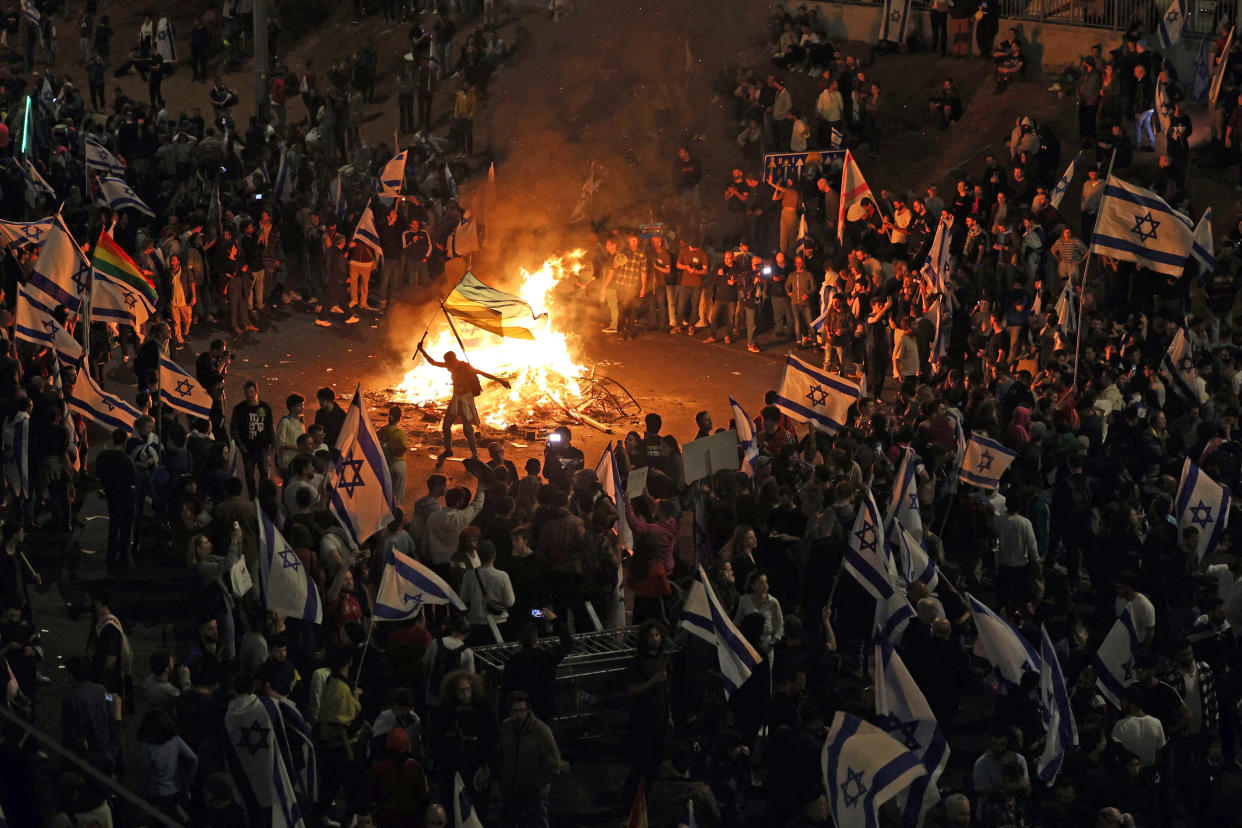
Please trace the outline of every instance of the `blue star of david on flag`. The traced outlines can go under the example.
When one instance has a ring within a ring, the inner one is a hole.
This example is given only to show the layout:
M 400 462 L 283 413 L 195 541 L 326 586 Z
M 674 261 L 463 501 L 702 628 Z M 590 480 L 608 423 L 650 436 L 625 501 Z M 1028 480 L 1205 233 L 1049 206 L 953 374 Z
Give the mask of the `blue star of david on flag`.
M 177 382 L 175 389 L 175 392 L 178 396 L 187 397 L 192 393 L 192 387 L 190 383 L 187 379 L 182 379 Z
M 135 294 L 132 291 L 126 290 L 122 293 L 123 300 L 128 308 L 133 309 L 138 304 L 138 300 Z
M 421 594 L 416 594 L 404 593 L 402 597 L 403 604 L 410 605 L 411 611 L 416 611 L 423 604 L 423 598 Z
M 345 496 L 353 498 L 355 489 L 367 486 L 361 474 L 364 463 L 363 459 L 354 459 L 352 449 L 342 463 L 336 489 L 344 491 Z M 347 472 L 353 473 L 347 479 Z
M 278 553 L 283 563 L 281 568 L 292 569 L 296 571 L 300 569 L 300 562 L 292 549 L 286 547 Z
M 867 526 L 853 534 L 859 539 L 859 552 L 876 551 L 876 534 L 873 527 Z
M 1144 242 L 1156 239 L 1157 235 L 1157 229 L 1162 222 L 1154 218 L 1151 211 L 1149 210 L 1145 215 L 1135 215 L 1135 225 L 1131 232 L 1138 237 L 1140 242 Z
M 989 451 L 985 450 L 982 454 L 979 462 L 977 466 L 976 471 L 980 472 L 990 470 L 993 462 L 995 458 Z
M 863 783 L 864 771 L 856 771 L 851 768 L 846 768 L 847 779 L 841 790 L 843 801 L 846 807 L 854 807 L 866 794 L 869 788 Z
M 72 277 L 72 281 L 80 295 L 84 295 L 88 289 L 90 277 L 90 265 L 84 262 L 79 264 Z
M 1165 19 L 1170 23 L 1176 23 L 1177 20 L 1180 19 L 1180 12 L 1175 8 L 1171 8 L 1168 12 Z
M 827 399 L 827 392 L 820 384 L 812 384 L 810 387 L 806 397 L 814 408 L 825 404 Z
M 1199 500 L 1197 504 L 1190 507 L 1191 515 L 1190 522 L 1204 528 L 1211 525 L 1214 521 L 1212 513 L 1212 507 L 1206 504 L 1203 500 Z
M 887 714 L 876 715 L 875 723 L 910 750 L 917 750 L 922 746 L 916 737 L 919 721 L 904 721 L 893 715 Z

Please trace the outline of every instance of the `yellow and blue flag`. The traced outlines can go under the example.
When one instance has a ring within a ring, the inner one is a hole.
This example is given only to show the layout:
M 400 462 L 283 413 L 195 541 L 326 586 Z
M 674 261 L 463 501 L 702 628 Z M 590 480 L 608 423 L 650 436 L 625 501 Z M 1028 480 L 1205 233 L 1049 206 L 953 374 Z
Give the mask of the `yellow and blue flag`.
M 545 315 L 536 316 L 528 303 L 519 297 L 493 288 L 483 283 L 468 271 L 442 304 L 445 312 L 458 321 L 465 322 L 502 337 L 535 340 L 534 327 Z

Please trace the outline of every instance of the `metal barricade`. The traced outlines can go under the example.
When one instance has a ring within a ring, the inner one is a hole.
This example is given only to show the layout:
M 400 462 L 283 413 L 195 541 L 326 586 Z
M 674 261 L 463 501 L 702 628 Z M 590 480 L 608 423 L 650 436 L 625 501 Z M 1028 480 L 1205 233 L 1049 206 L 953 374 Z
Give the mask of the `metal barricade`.
M 584 633 L 573 635 L 574 648 L 559 664 L 555 675 L 556 715 L 549 723 L 559 742 L 564 743 L 625 735 L 627 728 L 626 675 L 634 658 L 637 640 L 637 626 L 623 629 Z M 520 648 L 516 642 L 472 648 L 477 669 L 483 675 L 490 694 L 498 691 L 504 667 Z M 559 644 L 558 638 L 540 639 L 538 647 L 551 649 Z

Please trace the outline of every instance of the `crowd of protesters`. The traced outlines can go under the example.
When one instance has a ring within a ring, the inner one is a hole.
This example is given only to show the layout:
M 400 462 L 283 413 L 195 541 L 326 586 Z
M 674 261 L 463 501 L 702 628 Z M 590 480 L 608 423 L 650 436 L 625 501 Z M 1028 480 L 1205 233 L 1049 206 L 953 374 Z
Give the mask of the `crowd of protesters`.
M 60 214 L 80 241 L 108 227 L 176 305 L 141 333 L 92 331 L 92 364 L 114 367 L 117 344 L 133 368 L 141 420 L 90 450 L 92 433 L 63 403 L 76 372 L 25 342 L 0 343 L 6 448 L 0 648 L 14 676 L 7 695 L 17 709 L 45 683 L 28 589 L 42 580 L 25 553 L 28 536 L 80 544 L 84 491 L 103 489 L 109 520 L 107 563 L 116 583 L 91 590 L 92 636 L 60 706 L 60 740 L 102 774 L 119 776 L 159 809 L 202 825 L 270 824 L 271 792 L 255 789 L 242 771 L 247 746 L 229 739 L 225 711 L 255 695 L 290 701 L 308 727 L 320 771 L 293 768 L 295 794 L 311 824 L 445 825 L 453 816 L 454 778 L 463 779 L 485 824 L 547 826 L 551 790 L 567 769 L 556 740 L 556 670 L 592 617 L 636 627 L 634 661 L 626 678 L 628 775 L 616 802 L 623 811 L 643 788 L 650 825 L 679 825 L 691 801 L 699 824 L 812 826 L 829 820 L 819 755 L 833 710 L 869 716 L 873 600 L 839 567 L 864 493 L 886 504 L 905 450 L 918 456 L 917 498 L 939 586 L 907 585 L 914 616 L 897 645 L 955 752 L 929 824 L 1002 828 L 1042 825 L 1235 825 L 1241 812 L 1238 635 L 1242 635 L 1242 558 L 1236 520 L 1199 561 L 1197 531 L 1178 528 L 1173 496 L 1186 457 L 1233 491 L 1241 485 L 1242 327 L 1234 317 L 1237 228 L 1226 234 L 1215 272 L 1170 279 L 1098 257 L 1080 293 L 1076 327 L 1052 309 L 1064 283 L 1081 281 L 1103 168 L 1130 169 L 1135 148 L 1163 147 L 1156 188 L 1174 204 L 1188 202 L 1189 126 L 1176 100 L 1148 142 L 1143 77 L 1168 74 L 1129 34 L 1117 50 L 1085 59 L 1078 119 L 1090 170 L 1073 183 L 1079 204 L 1052 201 L 1065 158 L 1052 128 L 1019 118 L 1002 157 L 989 156 L 968 176 L 918 195 L 880 189 L 836 224 L 839 172 L 828 154 L 809 158 L 794 181 L 738 167 L 714 223 L 702 221 L 701 165 L 688 146 L 677 150 L 670 187 L 680 198 L 659 235 L 599 234 L 589 280 L 567 285 L 563 301 L 606 309 L 605 332 L 671 331 L 759 349 L 775 340 L 822 352 L 824 368 L 866 380 L 844 428 L 831 436 L 792 422 L 770 393 L 755 413 L 755 462 L 687 485 L 679 441 L 654 413 L 614 447 L 622 480 L 646 468 L 643 495 L 617 504 L 564 427 L 541 454 L 511 460 L 496 442 L 463 487 L 436 473 L 405 497 L 406 436 L 398 407 L 377 434 L 396 489 L 392 524 L 355 550 L 329 507 L 345 413 L 332 387 L 273 406 L 253 380 L 232 407 L 222 395 L 232 356 L 223 338 L 197 357 L 194 374 L 215 400 L 210 420 L 187 420 L 161 405 L 152 376 L 196 324 L 256 330 L 268 306 L 300 302 L 330 325 L 437 273 L 462 217 L 443 156 L 472 142 L 473 92 L 505 50 L 494 31 L 473 35 L 456 63 L 451 18 L 437 13 L 415 23 L 399 89 L 403 134 L 428 125 L 438 83 L 460 73 L 450 138 L 415 133 L 402 199 L 375 216 L 385 254 L 381 272 L 348 234 L 393 148 L 366 146 L 358 128 L 375 83 L 374 49 L 318 75 L 276 76 L 266 109 L 247 126 L 231 122 L 238 97 L 217 77 L 200 112 L 171 114 L 161 95 L 146 103 L 115 96 L 102 118 L 63 76 L 48 77 L 56 96 L 31 135 L 42 174 L 65 201 Z M 820 36 L 787 37 L 802 20 L 779 19 L 777 69 L 824 72 L 816 106 L 797 109 L 778 74 L 739 84 L 740 145 L 786 150 L 881 141 L 879 90 Z M 1001 689 L 977 654 L 965 592 L 982 597 L 1034 643 L 1045 626 L 1064 664 L 1079 735 L 1052 787 L 1033 777 L 1044 739 L 1036 676 Z M 134 567 L 154 558 L 184 566 L 193 634 L 136 662 L 113 601 Z M 716 596 L 763 661 L 726 702 L 713 648 L 676 630 L 696 561 L 705 563 Z M 325 611 L 321 626 L 265 611 L 258 584 L 239 589 L 234 571 L 259 568 L 258 504 L 313 578 Z M 465 599 L 466 614 L 438 609 L 369 630 L 379 580 L 394 551 L 421 560 Z M 82 139 L 89 134 L 127 160 L 127 177 L 158 218 L 100 210 L 83 190 Z M 1098 691 L 1091 655 L 1125 609 L 1142 622 L 1135 681 L 1118 710 Z M 1018 452 L 997 493 L 955 483 L 956 425 Z M 118 805 L 107 791 L 68 771 L 57 781 L 58 811 L 82 825 Z M 1198 395 L 1189 399 L 1163 380 L 1158 365 L 1183 321 L 1194 349 Z M 953 258 L 945 296 L 920 271 L 943 215 Z M 5 785 L 0 800 L 13 824 L 40 824 L 32 786 Z M 472 651 L 499 636 L 520 646 L 500 676 L 485 677 Z M 0 183 L 6 215 L 42 216 L 45 203 L 21 204 L 24 183 L 14 169 Z M 29 493 L 18 492 L 13 424 L 29 422 Z M 5 297 L 30 271 L 35 251 L 17 246 L 6 260 Z M 949 80 L 932 111 L 946 127 L 962 115 L 962 100 Z M 5 87 L 10 137 L 18 102 L 44 86 L 17 79 Z M 941 308 L 947 351 L 933 351 L 933 308 Z M 302 125 L 286 113 L 295 88 L 308 108 Z M 697 438 L 716 432 L 712 408 L 696 416 Z M 291 192 L 274 190 L 282 145 Z M 345 211 L 329 195 L 344 162 Z M 616 528 L 623 516 L 635 539 L 623 550 Z M 205 82 L 215 56 L 210 47 L 194 74 Z M 4 729 L 10 755 L 34 755 Z M 109 59 L 95 35 L 83 57 Z

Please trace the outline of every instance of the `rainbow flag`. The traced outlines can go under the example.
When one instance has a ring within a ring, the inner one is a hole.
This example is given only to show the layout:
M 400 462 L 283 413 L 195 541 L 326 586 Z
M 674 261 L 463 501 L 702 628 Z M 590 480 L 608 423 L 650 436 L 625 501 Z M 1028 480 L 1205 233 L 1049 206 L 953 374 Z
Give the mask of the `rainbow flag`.
M 109 280 L 137 290 L 154 306 L 158 300 L 158 294 L 154 281 L 145 276 L 135 263 L 106 231 L 101 231 L 99 239 L 92 255 L 92 269 L 95 274 L 103 276 Z

